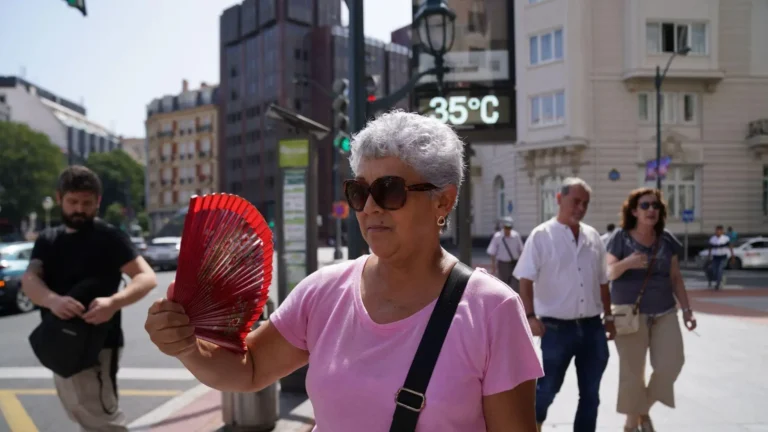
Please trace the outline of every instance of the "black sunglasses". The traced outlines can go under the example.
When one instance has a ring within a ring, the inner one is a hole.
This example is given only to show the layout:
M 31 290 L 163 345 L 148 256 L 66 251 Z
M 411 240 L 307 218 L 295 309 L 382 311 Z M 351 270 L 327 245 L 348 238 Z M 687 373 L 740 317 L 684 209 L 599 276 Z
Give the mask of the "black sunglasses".
M 373 198 L 377 205 L 383 209 L 392 211 L 400 209 L 406 204 L 407 191 L 431 191 L 439 188 L 431 183 L 424 183 L 407 186 L 403 178 L 395 176 L 385 176 L 379 178 L 372 182 L 369 187 L 365 182 L 357 180 L 348 180 L 344 181 L 343 185 L 345 196 L 350 208 L 358 212 L 363 211 L 369 196 Z
M 661 208 L 661 204 L 657 201 L 653 201 L 655 202 L 643 202 L 638 204 L 638 207 L 643 210 L 647 210 L 652 207 L 653 207 L 654 210 L 658 210 Z

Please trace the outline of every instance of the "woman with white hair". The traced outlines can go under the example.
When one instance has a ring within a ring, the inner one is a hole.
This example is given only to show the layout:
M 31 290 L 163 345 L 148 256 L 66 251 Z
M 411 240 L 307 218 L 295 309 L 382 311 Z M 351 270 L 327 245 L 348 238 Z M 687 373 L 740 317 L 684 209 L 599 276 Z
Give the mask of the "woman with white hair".
M 223 391 L 256 392 L 309 363 L 306 384 L 319 432 L 449 431 L 536 432 L 534 411 L 535 383 L 543 374 L 519 296 L 506 285 L 482 270 L 470 270 L 440 246 L 440 235 L 457 200 L 457 192 L 463 180 L 463 143 L 450 127 L 434 119 L 410 113 L 392 112 L 373 120 L 352 141 L 350 161 L 355 178 L 344 183 L 345 194 L 373 254 L 322 268 L 299 283 L 267 322 L 247 336 L 247 353 L 242 357 L 194 337 L 181 308 L 165 300 L 158 301 L 149 311 L 146 327 L 154 343 L 165 353 L 176 357 L 204 384 Z

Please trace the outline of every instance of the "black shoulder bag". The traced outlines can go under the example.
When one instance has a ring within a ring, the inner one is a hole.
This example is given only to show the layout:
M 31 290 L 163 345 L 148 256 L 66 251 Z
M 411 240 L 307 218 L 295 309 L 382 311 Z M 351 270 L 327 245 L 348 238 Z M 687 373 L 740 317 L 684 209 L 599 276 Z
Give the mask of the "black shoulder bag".
M 473 270 L 462 262 L 457 262 L 453 268 L 444 286 L 429 320 L 403 386 L 397 392 L 395 396 L 396 406 L 390 432 L 411 432 L 415 431 L 420 413 L 426 405 L 426 398 L 425 394 L 435 366 L 458 305 L 461 299 Z
M 111 321 L 100 325 L 92 325 L 77 317 L 67 320 L 62 320 L 49 311 L 29 336 L 29 341 L 34 353 L 42 365 L 61 377 L 68 378 L 81 371 L 89 368 L 97 364 L 99 353 L 103 348 L 112 325 Z M 81 282 L 74 286 L 68 294 L 82 303 L 87 307 L 102 283 L 99 279 L 93 278 Z

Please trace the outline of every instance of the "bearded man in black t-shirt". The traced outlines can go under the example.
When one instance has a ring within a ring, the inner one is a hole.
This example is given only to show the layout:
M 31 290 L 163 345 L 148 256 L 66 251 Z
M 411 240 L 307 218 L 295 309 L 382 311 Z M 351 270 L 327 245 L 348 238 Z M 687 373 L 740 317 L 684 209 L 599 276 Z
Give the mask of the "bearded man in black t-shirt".
M 64 321 L 77 317 L 92 325 L 106 324 L 109 328 L 104 344 L 99 352 L 97 365 L 66 378 L 53 374 L 57 393 L 69 417 L 87 431 L 126 431 L 126 419 L 118 405 L 116 380 L 117 363 L 123 344 L 120 310 L 142 298 L 156 286 L 156 277 L 152 269 L 142 257 L 138 255 L 128 236 L 114 227 L 96 218 L 101 200 L 102 187 L 98 176 L 86 167 L 72 166 L 60 174 L 56 196 L 61 209 L 63 225 L 44 230 L 35 242 L 28 269 L 22 280 L 23 292 L 40 308 L 43 319 L 51 314 Z M 127 274 L 132 280 L 124 289 L 119 290 L 123 274 Z

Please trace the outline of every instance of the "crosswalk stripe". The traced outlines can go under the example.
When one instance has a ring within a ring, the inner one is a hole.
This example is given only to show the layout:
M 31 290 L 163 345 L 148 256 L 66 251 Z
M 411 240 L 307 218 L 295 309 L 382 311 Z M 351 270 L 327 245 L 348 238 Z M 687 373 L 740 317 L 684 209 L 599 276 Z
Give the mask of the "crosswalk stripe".
M 16 396 L 16 395 L 8 391 L 0 390 L 0 413 L 2 413 L 9 427 L 11 432 L 38 432 L 38 430 L 30 417 Z
M 196 379 L 189 371 L 183 368 L 120 368 L 118 372 L 118 380 L 172 381 L 192 381 Z M 53 379 L 53 373 L 48 369 L 41 367 L 0 367 L 0 380 L 35 379 Z

